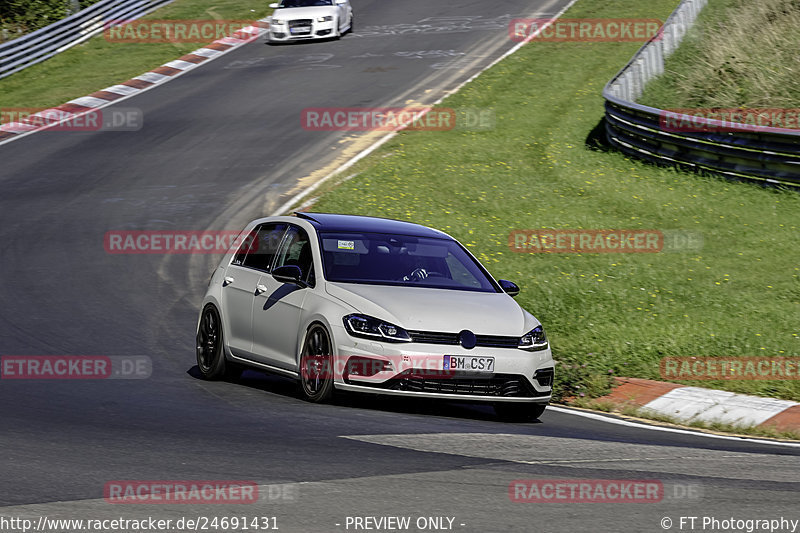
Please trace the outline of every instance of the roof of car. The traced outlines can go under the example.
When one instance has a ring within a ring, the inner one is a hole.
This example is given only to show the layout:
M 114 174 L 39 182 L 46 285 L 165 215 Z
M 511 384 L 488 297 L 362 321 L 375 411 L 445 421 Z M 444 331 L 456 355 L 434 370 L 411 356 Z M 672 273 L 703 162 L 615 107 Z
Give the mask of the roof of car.
M 422 237 L 443 238 L 452 239 L 446 233 L 414 223 L 375 217 L 336 214 L 299 212 L 294 214 L 312 223 L 318 231 L 351 231 L 394 234 Z

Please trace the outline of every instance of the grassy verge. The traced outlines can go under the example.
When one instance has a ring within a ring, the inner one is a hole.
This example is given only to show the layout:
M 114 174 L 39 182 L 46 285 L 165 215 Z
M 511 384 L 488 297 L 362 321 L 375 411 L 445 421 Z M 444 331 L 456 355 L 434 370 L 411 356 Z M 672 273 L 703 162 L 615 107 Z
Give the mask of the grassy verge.
M 800 31 L 800 4 L 794 0 L 710 0 L 694 27 L 674 55 L 668 59 L 664 75 L 649 84 L 640 102 L 658 108 L 703 107 L 772 107 L 795 108 L 800 100 L 800 78 L 796 75 L 800 68 Z
M 0 80 L 0 107 L 50 107 L 93 92 L 136 76 L 194 50 L 207 43 L 125 43 L 109 42 L 101 33 L 83 44 L 72 48 L 42 63 Z M 268 15 L 267 2 L 260 0 L 178 0 L 143 18 L 154 20 L 256 20 Z
M 442 229 L 465 243 L 496 277 L 515 280 L 523 287 L 518 301 L 545 323 L 557 360 L 557 396 L 593 397 L 607 391 L 612 374 L 659 379 L 659 361 L 666 356 L 800 356 L 797 318 L 800 314 L 800 265 L 796 262 L 800 236 L 800 195 L 656 168 L 610 153 L 587 149 L 587 138 L 603 116 L 602 87 L 633 54 L 638 44 L 533 42 L 483 75 L 443 103 L 445 107 L 493 108 L 497 127 L 489 131 L 406 132 L 354 167 L 355 177 L 337 185 L 328 185 L 313 210 L 381 216 L 413 221 Z M 520 228 L 557 228 L 684 229 L 703 233 L 704 247 L 700 253 L 618 254 L 519 254 L 508 249 L 508 233 Z M 579 2 L 565 16 L 569 18 L 665 18 L 677 6 L 677 0 L 613 0 L 605 2 Z M 703 386 L 800 401 L 800 381 L 710 381 Z

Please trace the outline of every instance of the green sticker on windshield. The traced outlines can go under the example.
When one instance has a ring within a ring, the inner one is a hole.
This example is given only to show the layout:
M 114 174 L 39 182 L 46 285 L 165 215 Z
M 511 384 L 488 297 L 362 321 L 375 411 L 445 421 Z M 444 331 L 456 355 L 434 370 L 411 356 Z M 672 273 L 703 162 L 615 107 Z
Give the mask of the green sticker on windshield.
M 338 249 L 343 250 L 354 250 L 355 248 L 355 241 L 350 241 L 338 240 Z

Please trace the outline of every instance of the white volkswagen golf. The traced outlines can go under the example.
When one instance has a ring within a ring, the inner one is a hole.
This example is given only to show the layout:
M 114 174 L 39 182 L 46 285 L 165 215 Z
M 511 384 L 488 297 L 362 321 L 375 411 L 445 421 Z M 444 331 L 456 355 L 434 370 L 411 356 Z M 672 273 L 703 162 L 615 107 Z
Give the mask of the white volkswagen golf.
M 520 290 L 512 281 L 496 280 L 460 243 L 445 233 L 412 223 L 378 218 L 333 214 L 299 213 L 295 216 L 263 218 L 252 222 L 241 233 L 239 243 L 222 260 L 212 276 L 202 306 L 197 329 L 197 366 L 205 379 L 235 378 L 246 366 L 298 379 L 304 398 L 315 403 L 327 400 L 337 390 L 492 403 L 500 416 L 519 419 L 539 418 L 551 398 L 555 363 L 542 324 L 512 299 Z
M 269 20 L 269 27 L 267 38 L 270 43 L 300 40 L 337 38 L 346 33 L 352 31 L 354 18 L 352 8 L 348 0 L 283 0 L 278 3 L 273 3 L 268 6 L 275 10 Z

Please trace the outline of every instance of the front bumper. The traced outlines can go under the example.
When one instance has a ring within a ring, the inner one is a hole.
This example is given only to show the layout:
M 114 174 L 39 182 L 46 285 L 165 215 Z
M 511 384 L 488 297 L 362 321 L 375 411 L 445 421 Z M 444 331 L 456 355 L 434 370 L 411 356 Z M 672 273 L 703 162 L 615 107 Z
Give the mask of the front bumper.
M 342 327 L 335 332 L 336 347 L 334 384 L 337 389 L 402 396 L 473 401 L 549 403 L 552 393 L 554 362 L 549 348 L 532 352 L 518 349 L 477 347 L 469 351 L 460 346 L 413 343 L 398 344 L 351 338 Z M 494 357 L 493 372 L 479 372 L 444 369 L 444 356 Z
M 267 35 L 268 40 L 274 42 L 284 42 L 302 40 L 325 39 L 335 36 L 335 21 L 320 22 L 313 20 L 298 23 L 298 20 L 286 20 L 283 24 L 277 25 L 271 22 Z

